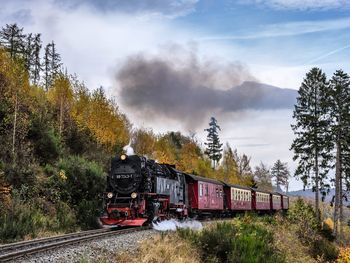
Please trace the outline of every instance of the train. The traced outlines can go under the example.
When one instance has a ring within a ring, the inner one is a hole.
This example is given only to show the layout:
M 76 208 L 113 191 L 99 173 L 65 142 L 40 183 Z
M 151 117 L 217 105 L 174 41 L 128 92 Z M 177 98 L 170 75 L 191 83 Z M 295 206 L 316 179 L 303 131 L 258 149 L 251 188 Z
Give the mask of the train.
M 182 219 L 191 218 L 195 219 L 213 217 L 229 217 L 241 212 L 252 211 L 259 213 L 272 213 L 278 211 L 286 211 L 289 207 L 289 197 L 283 193 L 265 191 L 240 185 L 233 185 L 217 180 L 187 173 L 177 170 L 174 165 L 158 163 L 143 156 L 123 154 L 112 158 L 110 171 L 107 177 L 107 184 L 104 196 L 104 212 L 100 219 L 101 223 L 106 226 L 118 226 L 122 227 L 141 226 L 171 218 Z

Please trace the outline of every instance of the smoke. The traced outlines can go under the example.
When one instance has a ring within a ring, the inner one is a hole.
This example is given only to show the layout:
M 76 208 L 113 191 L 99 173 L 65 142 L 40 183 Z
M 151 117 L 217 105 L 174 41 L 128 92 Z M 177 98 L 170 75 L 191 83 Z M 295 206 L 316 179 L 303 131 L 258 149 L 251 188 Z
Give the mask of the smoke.
M 172 51 L 166 50 L 155 56 L 148 56 L 141 54 L 129 57 L 117 74 L 117 80 L 119 84 L 119 93 L 126 108 L 146 119 L 165 117 L 181 122 L 188 128 L 196 127 L 211 115 L 221 113 L 230 113 L 250 109 L 262 110 L 269 109 L 291 108 L 296 98 L 296 91 L 279 88 L 258 83 L 245 66 L 239 63 L 221 63 L 216 60 L 200 60 L 195 52 L 179 51 L 175 46 Z
M 134 150 L 131 146 L 131 140 L 128 145 L 124 146 L 123 149 L 127 156 L 128 155 L 134 155 Z
M 158 231 L 175 231 L 179 228 L 188 228 L 194 230 L 201 230 L 203 227 L 201 222 L 194 220 L 188 220 L 181 222 L 177 220 L 171 219 L 170 220 L 166 220 L 158 223 L 153 223 L 153 228 Z

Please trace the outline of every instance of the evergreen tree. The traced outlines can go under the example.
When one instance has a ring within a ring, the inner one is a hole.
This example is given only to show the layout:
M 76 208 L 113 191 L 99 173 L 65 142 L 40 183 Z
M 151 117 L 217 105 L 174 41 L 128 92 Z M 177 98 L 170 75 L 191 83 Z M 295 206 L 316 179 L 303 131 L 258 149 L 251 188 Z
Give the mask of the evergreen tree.
M 293 142 L 291 148 L 294 152 L 294 160 L 298 160 L 298 165 L 294 175 L 302 179 L 304 186 L 311 185 L 315 194 L 315 206 L 318 220 L 320 219 L 319 206 L 319 192 L 325 195 L 330 186 L 325 181 L 329 167 L 331 143 L 328 133 L 329 122 L 326 116 L 326 107 L 325 107 L 327 83 L 326 76 L 319 68 L 312 68 L 307 74 L 298 92 L 298 96 L 293 115 L 296 122 L 292 127 L 296 137 Z
M 218 134 L 218 131 L 221 130 L 218 124 L 217 125 L 217 120 L 213 117 L 211 117 L 208 129 L 204 130 L 208 132 L 207 138 L 207 142 L 204 144 L 207 145 L 205 152 L 213 162 L 213 165 L 214 169 L 222 157 L 221 153 L 223 149 L 222 150 L 222 145 L 223 145 L 220 141 Z
M 277 160 L 273 166 L 271 170 L 271 174 L 272 178 L 275 178 L 276 186 L 278 191 L 280 188 L 280 186 L 288 187 L 288 182 L 290 175 L 290 173 L 287 166 L 287 163 L 284 163 L 279 160 Z
M 16 23 L 14 24 L 5 24 L 7 25 L 1 29 L 0 34 L 0 44 L 5 47 L 5 50 L 9 52 L 11 58 L 16 58 L 19 54 L 23 54 L 23 53 L 25 46 L 25 34 L 23 34 L 23 28 L 19 28 Z
M 349 144 L 350 124 L 350 83 L 349 76 L 341 70 L 337 70 L 330 81 L 330 87 L 328 91 L 328 101 L 329 115 L 331 119 L 331 132 L 332 138 L 335 143 L 333 144 L 335 148 L 335 161 L 336 159 L 335 167 L 336 173 L 334 183 L 335 181 L 335 194 L 334 217 L 334 233 L 336 237 L 338 233 L 338 223 L 340 219 L 340 233 L 342 236 L 343 208 L 343 181 L 346 180 L 346 171 L 350 165 L 348 157 L 350 152 Z
M 53 81 L 56 76 L 60 73 L 62 64 L 61 62 L 61 58 L 60 54 L 57 53 L 55 43 L 52 41 L 51 43 L 47 44 L 45 48 L 44 61 L 44 85 L 46 90 L 48 90 L 52 84 Z
M 36 34 L 34 37 L 33 44 L 33 48 L 31 60 L 31 67 L 30 71 L 31 79 L 33 84 L 36 85 L 39 83 L 40 79 L 40 73 L 43 68 L 42 67 L 40 57 L 40 53 L 42 46 L 41 38 L 41 34 Z
M 51 43 L 51 70 L 52 78 L 54 78 L 60 73 L 62 65 L 61 61 L 61 57 L 59 53 L 57 53 L 56 46 L 53 40 Z
M 24 44 L 23 56 L 24 60 L 24 66 L 26 70 L 26 71 L 30 73 L 30 69 L 32 64 L 32 59 L 34 48 L 33 46 L 34 38 L 32 33 L 31 33 L 26 36 L 26 40 Z

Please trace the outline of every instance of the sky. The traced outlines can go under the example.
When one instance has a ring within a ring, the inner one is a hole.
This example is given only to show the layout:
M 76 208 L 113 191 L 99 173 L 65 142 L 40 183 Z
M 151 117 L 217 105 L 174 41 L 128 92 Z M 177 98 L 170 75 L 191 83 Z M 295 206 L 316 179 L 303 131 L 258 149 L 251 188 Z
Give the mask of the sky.
M 290 125 L 292 121 L 292 108 L 262 108 L 250 107 L 227 110 L 215 104 L 212 108 L 194 107 L 202 97 L 194 94 L 205 92 L 210 96 L 225 96 L 230 89 L 247 81 L 255 81 L 282 88 L 297 90 L 307 71 L 314 66 L 322 68 L 329 77 L 339 68 L 349 72 L 350 62 L 350 1 L 346 0 L 145 0 L 85 0 L 0 0 L 0 26 L 16 22 L 28 32 L 41 33 L 44 44 L 54 40 L 68 72 L 75 72 L 91 90 L 102 85 L 114 98 L 136 127 L 152 128 L 156 132 L 165 132 L 169 130 L 179 130 L 186 134 L 195 132 L 199 142 L 205 142 L 205 131 L 210 115 L 215 115 L 222 129 L 220 136 L 222 141 L 251 156 L 253 166 L 263 162 L 271 166 L 278 159 L 287 162 L 292 171 L 297 166 L 292 160 L 292 154 L 289 150 L 293 137 Z M 144 88 L 143 81 L 154 83 L 168 92 L 159 92 L 164 96 L 152 101 L 153 110 L 149 112 L 144 102 L 140 108 L 127 90 L 137 81 L 138 87 L 134 91 Z M 301 182 L 292 178 L 291 190 L 303 188 Z M 183 109 L 177 114 L 171 114 L 173 109 Z M 166 94 L 170 94 L 178 100 L 169 100 Z M 141 78 L 139 69 L 146 67 Z M 181 97 L 187 102 L 182 104 Z M 192 95 L 188 98 L 188 89 Z

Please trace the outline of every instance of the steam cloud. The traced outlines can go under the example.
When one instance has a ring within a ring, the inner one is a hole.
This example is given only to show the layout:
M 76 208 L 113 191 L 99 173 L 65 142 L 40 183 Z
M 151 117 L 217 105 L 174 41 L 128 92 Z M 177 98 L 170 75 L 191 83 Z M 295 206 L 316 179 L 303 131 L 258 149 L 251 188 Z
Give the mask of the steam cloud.
M 195 53 L 191 53 L 187 56 L 181 58 L 175 50 L 173 54 L 167 53 L 151 57 L 140 55 L 130 56 L 118 73 L 117 78 L 120 88 L 120 95 L 126 109 L 141 114 L 144 118 L 165 117 L 180 121 L 187 127 L 194 127 L 202 123 L 210 114 L 229 113 L 250 109 L 258 110 L 291 108 L 294 104 L 296 97 L 296 91 L 274 87 L 256 82 L 254 78 L 244 66 L 238 63 L 222 64 L 215 61 L 199 61 Z
M 169 219 L 171 220 L 165 220 L 158 223 L 153 223 L 153 228 L 158 231 L 175 231 L 180 228 L 187 229 L 197 230 L 201 230 L 203 227 L 202 223 L 198 221 L 194 220 L 188 220 L 181 222 L 177 220 L 173 219 Z

